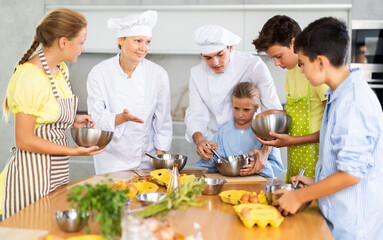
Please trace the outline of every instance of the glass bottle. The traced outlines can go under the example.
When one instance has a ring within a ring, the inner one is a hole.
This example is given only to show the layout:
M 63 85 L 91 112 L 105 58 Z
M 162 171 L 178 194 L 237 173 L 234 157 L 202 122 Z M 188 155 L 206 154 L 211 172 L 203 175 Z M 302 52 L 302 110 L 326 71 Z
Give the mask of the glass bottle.
M 178 187 L 181 181 L 180 180 L 180 176 L 178 170 L 178 164 L 176 163 L 173 164 L 173 169 L 172 169 L 170 177 L 168 187 L 167 185 L 167 190 L 166 192 L 168 193 L 175 189 L 178 189 Z

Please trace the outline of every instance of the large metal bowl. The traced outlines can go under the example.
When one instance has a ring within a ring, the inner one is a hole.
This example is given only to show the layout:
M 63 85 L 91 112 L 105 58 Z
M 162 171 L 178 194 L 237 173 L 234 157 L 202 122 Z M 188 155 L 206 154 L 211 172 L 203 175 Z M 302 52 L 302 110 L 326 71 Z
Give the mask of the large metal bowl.
M 273 194 L 274 191 L 281 189 L 294 190 L 292 184 L 279 184 L 275 185 L 267 185 L 264 192 L 265 192 L 267 200 L 270 205 L 280 197 L 281 197 L 282 194 Z M 311 201 L 310 201 L 301 205 L 297 212 L 300 212 L 307 208 L 311 203 Z
M 172 169 L 174 163 L 178 163 L 177 164 L 178 171 L 181 171 L 185 166 L 187 162 L 187 156 L 175 154 L 158 154 L 160 155 L 155 155 L 160 159 L 157 159 L 151 158 L 151 161 L 153 168 L 158 169 L 164 169 L 162 168 Z
M 113 136 L 113 132 L 96 129 L 90 128 L 73 128 L 72 126 L 71 130 L 71 134 L 73 139 L 77 145 L 85 147 L 97 146 L 100 148 L 104 148 L 111 140 Z
M 215 166 L 219 172 L 220 174 L 231 177 L 240 175 L 240 170 L 243 166 L 248 164 L 248 161 L 249 157 L 245 155 L 234 155 L 224 158 L 228 161 L 224 161 L 220 162 L 219 159 L 216 163 L 215 161 Z
M 60 229 L 66 232 L 77 232 L 81 230 L 85 225 L 83 216 L 80 222 L 77 222 L 77 217 L 78 215 L 76 209 L 72 209 L 70 210 L 60 211 L 56 212 L 54 216 L 58 225 Z
M 253 121 L 251 125 L 251 128 L 256 136 L 266 140 L 273 140 L 276 138 L 269 135 L 269 132 L 273 132 L 283 134 L 287 134 L 290 128 L 291 124 L 291 116 L 287 114 L 279 113 L 275 113 L 277 114 L 273 114 L 267 115 Z

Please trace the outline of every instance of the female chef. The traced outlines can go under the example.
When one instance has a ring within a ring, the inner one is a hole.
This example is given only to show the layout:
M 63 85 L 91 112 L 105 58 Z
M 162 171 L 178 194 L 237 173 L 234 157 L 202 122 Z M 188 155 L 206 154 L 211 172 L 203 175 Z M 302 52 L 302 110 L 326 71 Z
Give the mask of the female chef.
M 95 168 L 97 174 L 132 169 L 147 169 L 152 167 L 149 158 L 144 153 L 145 151 L 155 154 L 162 154 L 170 149 L 172 137 L 172 122 L 170 112 L 170 94 L 168 74 L 162 67 L 144 58 L 149 51 L 152 38 L 152 30 L 157 20 L 157 11 L 147 11 L 143 13 L 131 15 L 121 19 L 111 18 L 108 23 L 109 29 L 118 29 L 118 45 L 121 51 L 117 55 L 98 64 L 89 73 L 87 85 L 88 95 L 88 111 L 96 123 L 95 127 L 100 129 L 115 132 L 112 140 L 103 153 L 95 157 Z
M 69 155 L 93 155 L 102 152 L 97 146 L 87 148 L 83 147 L 69 147 L 65 132 L 70 126 L 85 127 L 87 122 L 91 120 L 91 126 L 95 125 L 89 115 L 76 115 L 77 103 L 77 97 L 73 94 L 69 80 L 68 69 L 64 62 L 75 62 L 80 54 L 85 50 L 84 43 L 87 36 L 87 21 L 83 15 L 75 11 L 64 8 L 57 8 L 48 13 L 41 21 L 37 28 L 32 45 L 19 62 L 8 85 L 4 109 L 5 114 L 11 111 L 15 118 L 15 136 L 16 146 L 12 150 L 11 156 L 0 177 L 0 209 L 6 219 L 69 181 Z M 38 54 L 32 55 L 40 45 Z

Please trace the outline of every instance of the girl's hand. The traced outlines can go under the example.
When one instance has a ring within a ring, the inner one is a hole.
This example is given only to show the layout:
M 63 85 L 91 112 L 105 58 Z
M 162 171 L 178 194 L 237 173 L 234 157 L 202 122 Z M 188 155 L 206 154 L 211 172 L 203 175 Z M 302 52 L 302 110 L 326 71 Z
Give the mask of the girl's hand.
M 295 214 L 302 204 L 300 200 L 299 200 L 295 191 L 283 189 L 280 189 L 275 191 L 274 190 L 273 194 L 282 194 L 282 196 L 275 201 L 273 202 L 273 206 L 277 207 L 278 211 L 279 211 L 285 216 L 286 216 L 290 213 L 291 214 Z
M 258 137 L 257 136 L 258 141 L 267 146 L 277 147 L 277 148 L 294 145 L 292 143 L 293 137 L 292 137 L 287 134 L 279 134 L 274 132 L 270 132 L 269 134 L 277 139 L 273 140 L 265 140 Z
M 298 185 L 299 188 L 304 187 L 311 185 L 315 183 L 315 179 L 312 177 L 301 176 L 303 177 L 296 176 L 291 177 L 290 179 L 293 185 L 296 181 L 300 181 L 300 183 Z
M 90 127 L 93 128 L 95 124 L 91 116 L 89 115 L 76 115 L 73 125 L 73 127 L 78 128 L 83 128 L 87 127 L 88 120 L 90 123 Z
M 74 151 L 75 149 L 73 156 L 91 156 L 96 155 L 103 152 L 106 148 L 107 147 L 105 147 L 101 149 L 97 146 L 93 146 L 91 147 L 74 147 Z
M 255 161 L 253 158 L 249 158 L 249 162 L 248 164 L 243 166 L 240 170 L 240 175 L 243 176 L 250 175 L 255 173 L 253 169 L 254 169 Z

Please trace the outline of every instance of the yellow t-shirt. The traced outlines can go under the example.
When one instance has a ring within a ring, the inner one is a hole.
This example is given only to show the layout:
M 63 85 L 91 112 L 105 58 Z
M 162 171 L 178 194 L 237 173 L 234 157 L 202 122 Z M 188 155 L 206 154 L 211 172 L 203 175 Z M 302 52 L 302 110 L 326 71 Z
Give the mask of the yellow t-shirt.
M 29 63 L 25 63 L 17 66 L 17 69 L 11 78 L 7 90 L 7 97 L 8 105 L 13 115 L 21 112 L 35 116 L 36 116 L 36 122 L 34 128 L 35 129 L 41 125 L 54 122 L 60 116 L 60 107 L 53 93 L 49 77 L 40 69 L 36 65 Z M 74 97 L 72 92 L 67 83 L 63 74 L 60 70 L 57 75 L 53 77 L 56 87 L 58 93 L 61 98 L 70 98 Z M 67 75 L 68 73 L 68 69 L 65 63 L 60 63 Z
M 319 86 L 312 86 L 310 83 L 311 117 L 311 121 L 312 133 L 316 132 L 320 130 L 321 123 L 324 111 L 323 101 L 328 100 L 324 95 L 329 88 L 327 85 L 323 84 Z M 301 97 L 306 96 L 308 92 L 307 90 L 308 84 L 308 80 L 303 73 L 300 72 L 300 68 L 298 65 L 293 69 L 288 70 L 286 76 L 285 91 L 289 93 L 291 97 Z

